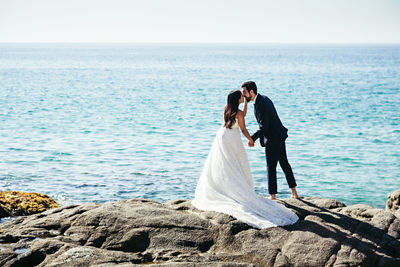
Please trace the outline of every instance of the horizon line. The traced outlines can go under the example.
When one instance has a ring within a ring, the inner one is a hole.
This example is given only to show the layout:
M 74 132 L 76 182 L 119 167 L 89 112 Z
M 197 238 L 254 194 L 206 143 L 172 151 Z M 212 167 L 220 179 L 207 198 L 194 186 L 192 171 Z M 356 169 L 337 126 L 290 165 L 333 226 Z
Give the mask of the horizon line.
M 259 44 L 278 45 L 350 45 L 355 44 L 359 45 L 363 44 L 370 45 L 400 45 L 400 42 L 107 42 L 85 41 L 53 41 L 39 41 L 41 42 L 35 41 L 0 41 L 0 44 L 237 44 L 250 45 L 254 44 L 255 45 Z

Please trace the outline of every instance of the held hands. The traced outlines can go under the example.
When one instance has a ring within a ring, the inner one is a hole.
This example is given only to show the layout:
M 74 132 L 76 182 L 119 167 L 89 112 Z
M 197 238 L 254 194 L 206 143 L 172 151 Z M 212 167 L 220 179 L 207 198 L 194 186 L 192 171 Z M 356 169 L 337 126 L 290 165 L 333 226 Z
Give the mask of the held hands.
M 248 142 L 248 146 L 250 147 L 254 147 L 254 142 L 251 138 Z

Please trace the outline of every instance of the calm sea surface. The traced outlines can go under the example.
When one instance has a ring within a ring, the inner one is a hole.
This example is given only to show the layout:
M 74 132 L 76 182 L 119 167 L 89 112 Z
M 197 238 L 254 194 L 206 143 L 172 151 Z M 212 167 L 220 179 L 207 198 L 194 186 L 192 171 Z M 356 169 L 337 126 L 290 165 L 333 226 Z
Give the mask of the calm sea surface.
M 242 81 L 253 80 L 257 82 L 260 93 L 267 95 L 273 100 L 284 125 L 289 129 L 287 143 L 288 156 L 297 180 L 299 193 L 304 196 L 314 195 L 342 200 L 347 204 L 365 203 L 375 207 L 383 208 L 388 193 L 400 188 L 400 45 L 222 45 L 48 44 L 0 44 L 0 190 L 34 191 L 49 194 L 61 204 L 89 202 L 104 202 L 132 198 L 149 198 L 161 201 L 180 198 L 193 198 L 196 184 L 216 132 L 220 125 L 227 94 L 230 90 L 240 88 Z M 267 183 L 264 150 L 257 144 L 255 148 L 247 149 L 257 193 L 267 195 Z M 278 197 L 288 197 L 290 192 L 281 170 L 278 166 Z M 250 103 L 246 121 L 250 133 L 258 129 Z

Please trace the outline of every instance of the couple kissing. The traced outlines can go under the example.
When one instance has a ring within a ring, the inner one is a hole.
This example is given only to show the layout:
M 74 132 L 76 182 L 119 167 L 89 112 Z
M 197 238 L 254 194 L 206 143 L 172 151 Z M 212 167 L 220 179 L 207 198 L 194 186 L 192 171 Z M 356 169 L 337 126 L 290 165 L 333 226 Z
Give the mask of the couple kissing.
M 192 202 L 193 206 L 200 210 L 215 211 L 227 214 L 258 229 L 294 224 L 298 219 L 297 215 L 279 203 L 275 202 L 277 191 L 276 169 L 278 161 L 285 174 L 288 185 L 291 189 L 293 198 L 299 198 L 296 189 L 296 184 L 292 169 L 287 158 L 285 142 L 287 136 L 287 130 L 282 124 L 271 100 L 267 97 L 258 93 L 256 83 L 251 80 L 242 84 L 242 90 L 235 90 L 228 93 L 227 103 L 224 109 L 223 122 L 216 135 L 196 187 L 195 197 Z M 253 147 L 258 138 L 260 145 L 265 148 L 267 166 L 268 188 L 270 199 L 257 195 L 255 191 L 248 158 L 240 135 L 239 128 L 248 141 L 248 146 Z M 249 101 L 254 101 L 254 114 L 260 128 L 252 135 L 248 134 L 245 124 L 245 118 L 247 111 L 247 105 Z M 244 103 L 243 111 L 239 109 L 240 103 Z

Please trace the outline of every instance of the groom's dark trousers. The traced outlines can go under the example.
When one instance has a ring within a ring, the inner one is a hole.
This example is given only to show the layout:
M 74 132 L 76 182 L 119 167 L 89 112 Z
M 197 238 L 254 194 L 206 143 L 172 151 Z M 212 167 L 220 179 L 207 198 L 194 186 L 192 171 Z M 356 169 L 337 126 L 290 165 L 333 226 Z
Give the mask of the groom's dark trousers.
M 278 161 L 282 169 L 285 174 L 287 182 L 290 188 L 297 186 L 293 173 L 292 169 L 288 161 L 287 156 L 286 150 L 285 141 L 275 142 L 277 141 L 271 142 L 267 142 L 265 146 L 265 151 L 267 164 L 268 182 L 268 186 L 269 194 L 277 194 L 277 180 L 276 169 Z
M 265 147 L 266 159 L 267 163 L 268 185 L 269 194 L 277 194 L 277 182 L 276 171 L 277 163 L 279 162 L 282 169 L 285 174 L 287 182 L 290 188 L 297 186 L 292 169 L 288 161 L 286 152 L 285 139 L 288 137 L 286 128 L 282 124 L 272 102 L 268 97 L 258 94 L 255 100 L 254 107 L 255 116 L 259 126 L 259 130 L 250 137 L 255 141 L 260 137 L 260 145 Z

